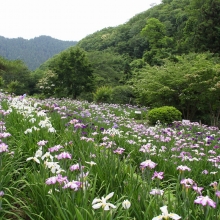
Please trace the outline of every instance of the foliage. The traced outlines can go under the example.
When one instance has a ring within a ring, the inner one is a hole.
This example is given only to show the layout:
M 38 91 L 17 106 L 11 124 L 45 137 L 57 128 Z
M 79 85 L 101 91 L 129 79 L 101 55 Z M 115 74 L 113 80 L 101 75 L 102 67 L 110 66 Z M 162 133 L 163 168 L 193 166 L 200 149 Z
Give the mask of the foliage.
M 135 58 L 142 58 L 144 50 L 148 47 L 148 43 L 145 37 L 141 36 L 140 33 L 141 29 L 145 26 L 145 20 L 148 14 L 149 16 L 149 10 L 144 13 L 136 16 L 130 19 L 130 21 L 125 24 L 115 27 L 111 27 L 103 29 L 92 34 L 86 37 L 79 41 L 77 45 L 81 47 L 87 51 L 99 51 L 110 50 L 114 52 L 112 53 L 117 53 L 121 54 Z
M 93 51 L 87 52 L 87 55 L 93 69 L 94 85 L 95 89 L 96 88 L 103 86 L 108 86 L 112 87 L 120 85 L 121 80 L 122 81 L 125 71 L 125 64 L 126 60 L 124 56 L 120 55 L 109 50 L 110 51 Z
M 55 84 L 57 79 L 57 75 L 50 70 L 49 70 L 45 72 L 43 77 L 39 79 L 39 80 L 36 86 L 37 86 L 42 93 L 43 94 L 47 97 L 49 97 L 55 95 L 56 91 L 55 88 Z
M 180 50 L 180 40 L 183 36 L 183 29 L 188 16 L 186 8 L 189 4 L 189 0 L 174 0 L 176 1 L 165 2 L 161 4 L 157 5 L 143 12 L 136 15 L 127 22 L 126 23 L 113 28 L 113 27 L 103 29 L 92 34 L 79 41 L 78 46 L 82 47 L 87 51 L 96 51 L 111 50 L 120 54 L 124 54 L 129 55 L 132 60 L 142 58 L 144 53 L 145 53 L 156 47 L 161 49 L 161 46 L 165 46 L 169 52 L 176 53 L 177 50 Z M 145 29 L 149 29 L 151 31 L 142 31 Z M 144 32 L 147 36 L 148 33 L 148 37 L 142 35 Z M 154 38 L 155 33 L 158 37 Z M 160 28 L 156 31 L 157 26 Z M 157 51 L 159 54 L 159 49 Z
M 59 96 L 70 96 L 75 98 L 83 92 L 91 92 L 93 88 L 93 76 L 92 74 L 93 70 L 84 50 L 78 47 L 73 47 L 61 53 L 50 63 L 50 68 L 57 78 L 52 77 L 55 87 L 56 91 L 54 92 Z
M 2 77 L 0 75 L 0 86 L 1 88 L 4 84 L 4 81 Z
M 24 90 L 24 85 L 20 83 L 16 80 L 15 81 L 11 81 L 7 86 L 7 91 L 12 94 L 23 94 L 22 90 L 23 91 L 24 91 L 23 88 Z
M 84 101 L 93 102 L 94 100 L 94 96 L 92 92 L 82 92 L 78 97 L 77 95 L 77 100 Z
M 204 0 L 202 1 L 198 0 L 189 1 L 190 3 L 188 11 L 189 17 L 186 23 L 184 30 L 184 34 L 183 40 L 184 38 L 188 47 L 192 47 L 196 52 L 200 52 L 209 51 L 215 53 L 219 53 L 220 49 L 220 42 L 219 38 L 220 32 L 220 20 L 219 16 L 220 10 L 220 0 Z
M 143 68 L 134 72 L 134 78 L 129 82 L 134 86 L 134 90 L 138 103 L 142 105 L 153 107 L 160 107 L 166 105 L 173 106 L 181 111 L 185 119 L 193 120 L 197 114 L 202 112 L 202 116 L 209 115 L 209 121 L 205 122 L 211 124 L 211 118 L 215 119 L 215 123 L 212 125 L 216 125 L 216 120 L 218 121 L 219 114 L 218 101 L 219 90 L 218 83 L 220 79 L 219 66 L 219 58 L 210 53 L 200 54 L 192 53 L 184 56 L 176 56 L 175 62 L 168 59 L 164 60 L 164 65 L 160 67 L 153 66 L 155 67 L 146 66 Z M 204 118 L 200 115 L 196 120 L 200 120 Z
M 18 95 L 24 94 L 29 92 L 30 84 L 31 79 L 30 72 L 23 62 L 21 60 L 17 60 L 11 61 L 7 60 L 2 57 L 0 57 L 0 69 L 1 85 L 2 89 L 9 92 L 10 93 L 14 93 Z
M 112 27 L 103 29 L 92 34 L 81 40 L 77 45 L 88 51 L 98 51 L 109 50 L 130 56 L 131 60 L 140 59 L 144 55 L 147 62 L 152 65 L 162 65 L 161 59 L 174 55 L 192 52 L 204 52 L 208 51 L 216 53 L 219 53 L 219 16 L 219 0 L 205 0 L 201 1 L 197 0 L 167 0 L 135 16 L 125 23 L 114 28 Z
M 119 104 L 135 104 L 134 94 L 133 92 L 133 88 L 131 86 L 125 85 L 121 85 L 123 86 L 117 86 L 113 88 L 112 89 L 112 97 L 113 95 L 112 103 Z
M 93 95 L 94 99 L 94 101 L 98 102 L 98 103 L 102 102 L 103 103 L 111 103 L 113 99 L 113 89 L 111 87 L 107 86 L 103 86 L 98 88 L 97 89 Z
M 142 29 L 141 33 L 142 35 L 147 37 L 147 39 L 150 44 L 151 48 L 161 48 L 165 45 L 162 44 L 162 39 L 165 37 L 166 33 L 166 28 L 164 24 L 157 19 L 155 18 L 149 18 L 146 23 L 146 26 Z
M 45 74 L 46 71 L 47 73 L 47 70 L 45 70 L 37 69 L 36 71 L 32 71 L 30 74 L 29 89 L 29 94 L 32 95 L 40 94 L 41 92 L 40 87 L 39 89 L 38 84 L 41 79 L 43 80 L 43 78 Z
M 159 120 L 159 123 L 166 124 L 172 124 L 172 122 L 177 121 L 181 121 L 182 117 L 182 113 L 174 107 L 170 106 L 162 106 L 164 107 L 155 108 L 148 111 L 147 116 L 148 119 L 150 124 L 153 125 L 155 125 Z
M 104 51 L 92 51 L 86 52 L 86 55 L 93 71 L 92 74 L 92 86 L 95 89 L 102 86 L 108 86 L 112 87 L 121 85 L 126 81 L 129 76 L 130 78 L 130 67 L 129 62 L 126 58 L 126 56 L 123 56 L 113 52 L 111 50 L 109 50 Z M 32 74 L 37 77 L 41 75 L 42 80 L 44 81 L 48 71 L 52 71 L 50 70 L 53 69 L 53 65 L 55 64 L 57 59 L 59 59 L 59 55 L 56 55 L 43 64 L 43 65 Z M 78 95 L 77 98 L 85 100 L 86 99 L 91 101 L 92 96 L 91 95 L 93 88 L 91 88 L 87 95 L 85 91 Z M 67 94 L 63 93 L 63 97 Z

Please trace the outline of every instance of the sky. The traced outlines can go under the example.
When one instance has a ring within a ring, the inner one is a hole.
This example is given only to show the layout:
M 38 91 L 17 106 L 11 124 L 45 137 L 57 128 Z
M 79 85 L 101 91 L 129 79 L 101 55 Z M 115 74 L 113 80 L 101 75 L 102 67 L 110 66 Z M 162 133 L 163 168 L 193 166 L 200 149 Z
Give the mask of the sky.
M 50 36 L 59 40 L 72 41 L 78 41 L 90 34 L 107 27 L 114 27 L 125 23 L 134 16 L 152 7 L 152 4 L 160 4 L 162 0 L 1 0 L 0 9 L 0 36 L 3 36 L 7 38 L 14 38 L 21 37 L 25 39 L 31 39 L 43 35 Z

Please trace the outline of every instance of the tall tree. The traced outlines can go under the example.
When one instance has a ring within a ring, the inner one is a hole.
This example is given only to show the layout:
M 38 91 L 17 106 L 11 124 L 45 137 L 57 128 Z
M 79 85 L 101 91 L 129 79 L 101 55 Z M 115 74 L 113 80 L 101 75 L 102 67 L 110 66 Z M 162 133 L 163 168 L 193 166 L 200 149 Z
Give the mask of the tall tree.
M 70 96 L 73 98 L 75 98 L 83 92 L 89 92 L 92 90 L 93 84 L 93 76 L 92 74 L 93 70 L 84 50 L 78 47 L 71 47 L 71 48 L 63 52 L 53 60 L 54 61 L 50 64 L 50 68 L 56 75 L 57 79 L 55 83 L 56 92 L 61 95 L 65 95 Z

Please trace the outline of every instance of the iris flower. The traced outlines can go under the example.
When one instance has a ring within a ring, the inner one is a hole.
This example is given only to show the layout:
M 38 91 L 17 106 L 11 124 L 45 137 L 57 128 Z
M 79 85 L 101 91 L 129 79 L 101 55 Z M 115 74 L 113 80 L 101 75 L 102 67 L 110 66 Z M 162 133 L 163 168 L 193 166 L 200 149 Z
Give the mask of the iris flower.
M 219 198 L 220 198 L 220 191 L 216 191 L 215 195 Z
M 73 156 L 69 153 L 67 152 L 63 152 L 58 155 L 56 155 L 56 157 L 58 160 L 65 159 L 71 159 L 72 157 Z
M 42 147 L 40 147 L 36 152 L 34 157 L 30 157 L 26 159 L 26 161 L 33 160 L 38 163 L 40 164 L 40 160 L 38 158 L 42 156 Z
M 71 182 L 67 182 L 64 186 L 63 188 L 65 189 L 68 188 L 75 190 L 73 191 L 78 191 L 81 187 L 82 183 L 78 181 L 69 181 Z
M 125 209 L 129 209 L 131 205 L 131 202 L 130 201 L 126 199 L 126 201 L 125 199 L 122 203 L 123 208 Z
M 43 146 L 47 144 L 48 142 L 49 141 L 42 140 L 37 143 L 39 147 L 40 146 Z
M 155 168 L 155 167 L 157 164 L 150 160 L 147 160 L 145 161 L 140 164 L 140 168 L 143 169 L 147 167 L 149 167 L 151 169 Z
M 107 202 L 107 200 L 111 198 L 114 194 L 114 192 L 111 192 L 111 193 L 106 196 L 107 197 L 102 197 L 101 199 L 95 198 L 92 203 L 92 208 L 95 209 L 99 209 L 101 207 L 106 211 L 110 210 L 110 208 L 116 208 L 116 206 L 112 204 Z
M 77 164 L 71 165 L 70 168 L 71 171 L 80 170 L 80 166 L 78 162 Z M 81 168 L 83 168 L 82 166 Z
M 155 171 L 152 177 L 152 180 L 156 178 L 159 179 L 163 179 L 163 176 L 164 172 L 159 172 Z
M 91 165 L 92 166 L 97 164 L 93 161 L 91 161 L 89 162 L 86 161 L 84 162 Z
M 192 179 L 188 178 L 186 179 L 182 179 L 180 183 L 186 188 L 191 188 L 193 186 L 194 182 Z
M 199 204 L 200 204 L 204 206 L 207 206 L 208 205 L 214 208 L 216 207 L 216 203 L 211 199 L 207 196 L 201 196 L 197 197 L 197 199 L 193 202 Z
M 118 147 L 117 149 L 113 151 L 114 153 L 118 154 L 122 154 L 123 153 L 125 149 L 123 148 Z
M 0 191 L 0 197 L 3 197 L 4 195 L 4 191 Z
M 159 220 L 168 219 L 170 218 L 176 220 L 180 219 L 182 218 L 178 215 L 174 213 L 168 213 L 167 206 L 164 206 L 159 209 L 162 211 L 162 215 L 160 215 L 156 217 L 155 217 L 151 220 Z
M 177 171 L 178 170 L 181 172 L 187 170 L 187 171 L 191 171 L 191 169 L 190 168 L 186 166 L 181 165 L 177 167 Z
M 164 193 L 164 191 L 159 189 L 152 189 L 150 193 L 152 195 L 161 195 L 161 197 Z

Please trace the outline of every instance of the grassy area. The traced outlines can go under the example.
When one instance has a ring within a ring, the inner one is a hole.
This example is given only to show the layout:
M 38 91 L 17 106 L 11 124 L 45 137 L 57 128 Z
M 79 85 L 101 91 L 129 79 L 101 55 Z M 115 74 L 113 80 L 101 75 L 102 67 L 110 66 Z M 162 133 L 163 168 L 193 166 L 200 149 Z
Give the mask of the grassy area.
M 220 195 L 219 183 L 220 153 L 220 132 L 218 128 L 192 123 L 184 124 L 175 121 L 169 128 L 159 125 L 152 127 L 135 120 L 135 112 L 138 107 L 127 105 L 97 104 L 67 99 L 59 100 L 54 99 L 40 100 L 24 97 L 10 98 L 1 93 L 0 174 L 0 219 L 64 220 L 75 219 L 79 220 L 118 219 L 161 219 L 166 217 L 172 219 L 220 219 L 219 199 Z

